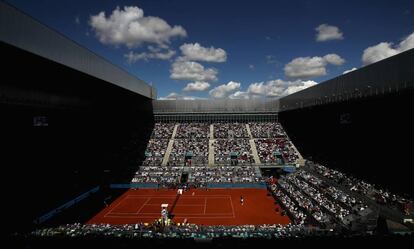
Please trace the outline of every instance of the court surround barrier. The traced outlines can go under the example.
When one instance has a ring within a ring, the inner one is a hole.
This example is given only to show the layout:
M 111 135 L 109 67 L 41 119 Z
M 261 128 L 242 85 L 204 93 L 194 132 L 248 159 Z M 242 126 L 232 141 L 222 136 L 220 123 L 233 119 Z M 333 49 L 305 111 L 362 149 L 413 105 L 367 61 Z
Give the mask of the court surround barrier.
M 158 184 L 159 183 L 131 183 L 129 184 L 110 184 L 110 188 L 115 189 L 127 189 L 134 188 L 141 189 L 145 188 L 150 189 L 155 189 L 159 187 Z
M 253 188 L 266 189 L 266 184 L 264 183 L 208 183 L 206 188 Z M 129 188 L 135 189 L 133 188 L 140 189 L 155 189 L 159 188 L 159 187 L 158 183 L 131 183 L 129 184 L 110 184 L 110 188 L 117 189 L 131 189 Z
M 48 220 L 57 214 L 63 211 L 64 210 L 69 208 L 79 202 L 88 197 L 92 194 L 98 192 L 100 188 L 101 187 L 97 186 L 86 192 L 82 194 L 70 201 L 62 205 L 43 215 L 33 221 L 36 224 L 40 224 Z

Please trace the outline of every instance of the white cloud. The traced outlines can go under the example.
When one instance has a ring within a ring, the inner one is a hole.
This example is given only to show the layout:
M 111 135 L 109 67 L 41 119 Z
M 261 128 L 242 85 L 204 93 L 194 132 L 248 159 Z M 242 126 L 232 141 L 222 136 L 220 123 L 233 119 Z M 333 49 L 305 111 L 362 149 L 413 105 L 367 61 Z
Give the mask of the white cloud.
M 323 58 L 327 63 L 332 64 L 338 66 L 339 66 L 345 63 L 345 60 L 336 54 L 328 54 L 323 57 Z
M 203 82 L 197 81 L 196 82 L 188 83 L 184 89 L 182 90 L 185 91 L 203 91 L 207 90 L 210 86 L 211 85 L 207 82 Z
M 346 74 L 353 71 L 357 70 L 358 69 L 354 67 L 354 68 L 344 71 L 343 74 Z
M 362 57 L 362 61 L 364 65 L 367 65 L 384 59 L 397 54 L 403 52 L 412 48 L 414 48 L 414 32 L 413 32 L 399 43 L 398 45 L 393 46 L 393 43 L 389 42 L 382 42 L 374 46 L 369 47 L 364 50 Z
M 203 99 L 207 99 L 205 98 L 198 97 L 192 96 L 188 96 L 176 93 L 177 92 L 173 92 L 167 95 L 168 96 L 157 98 L 160 100 L 190 100 Z
M 158 17 L 148 16 L 144 16 L 144 11 L 138 7 L 134 6 L 125 6 L 123 9 L 117 8 L 113 11 L 111 15 L 107 17 L 104 11 L 90 17 L 89 23 L 99 40 L 104 44 L 121 45 L 125 45 L 130 48 L 138 46 L 144 43 L 150 43 L 162 45 L 168 44 L 173 37 L 186 37 L 187 34 L 184 28 L 180 26 L 175 26 L 171 27 L 166 21 Z
M 170 78 L 178 80 L 204 81 L 213 81 L 217 80 L 217 76 L 218 72 L 216 69 L 210 68 L 205 69 L 204 66 L 197 62 L 181 60 L 179 57 L 172 65 L 172 67 L 170 70 Z
M 290 83 L 283 93 L 282 92 L 282 96 L 284 96 L 289 95 L 315 85 L 317 84 L 317 82 L 310 80 L 306 81 L 297 81 Z
M 256 67 L 252 64 L 251 64 L 248 66 L 250 70 L 254 70 L 255 68 Z
M 249 99 L 250 97 L 248 93 L 243 91 L 237 91 L 234 93 L 229 95 L 229 98 L 232 99 Z
M 338 27 L 326 24 L 321 24 L 316 28 L 314 29 L 318 32 L 316 35 L 316 41 L 320 42 L 332 40 L 340 40 L 344 39 L 343 34 L 339 29 Z
M 313 57 L 299 57 L 292 60 L 292 61 L 285 65 L 284 70 L 287 77 L 291 79 L 304 79 L 316 77 L 326 75 L 326 68 L 327 64 L 332 64 L 338 66 L 344 64 L 345 60 L 339 56 L 335 54 L 329 54 L 322 57 L 317 56 Z
M 295 92 L 300 91 L 317 84 L 315 81 L 308 80 L 308 81 L 299 80 L 291 81 L 287 81 L 279 79 L 272 80 L 265 82 L 258 82 L 250 84 L 247 91 L 238 91 L 228 96 L 229 98 L 234 99 L 242 99 L 263 98 L 276 98 L 286 96 Z
M 187 60 L 196 61 L 217 62 L 225 62 L 227 59 L 227 55 L 226 51 L 220 48 L 215 49 L 217 48 L 211 47 L 207 48 L 202 46 L 198 43 L 186 43 L 179 47 L 185 59 Z
M 132 51 L 131 51 L 123 56 L 127 59 L 128 63 L 134 63 L 137 61 L 142 60 L 147 61 L 151 59 L 167 60 L 174 56 L 176 52 L 172 50 L 169 49 L 165 51 L 155 51 L 149 52 L 135 53 Z
M 248 88 L 247 93 L 251 96 L 277 97 L 285 96 L 304 89 L 317 84 L 315 81 L 308 80 L 308 81 L 297 80 L 293 81 L 287 81 L 279 79 L 275 79 L 277 80 L 272 80 L 265 82 L 252 83 Z
M 223 84 L 216 87 L 211 90 L 210 91 L 209 93 L 212 98 L 225 98 L 232 94 L 236 92 L 241 89 L 240 88 L 241 84 L 238 82 L 231 81 L 226 84 Z

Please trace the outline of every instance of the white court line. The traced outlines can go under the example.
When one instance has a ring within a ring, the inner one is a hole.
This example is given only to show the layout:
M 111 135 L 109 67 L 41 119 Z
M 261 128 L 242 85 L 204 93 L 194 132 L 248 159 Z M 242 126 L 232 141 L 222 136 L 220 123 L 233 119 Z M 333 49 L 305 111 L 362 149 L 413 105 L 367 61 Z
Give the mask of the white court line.
M 116 212 L 112 211 L 114 210 L 122 203 L 127 199 L 129 198 L 127 197 L 123 199 L 120 201 L 121 202 L 117 204 L 116 207 L 112 208 L 109 212 L 105 213 L 107 214 L 103 216 L 106 217 L 106 215 L 114 213 L 117 214 L 129 214 L 132 212 Z M 136 197 L 137 199 L 139 198 L 144 199 L 142 198 L 147 198 L 147 200 L 143 205 L 145 205 L 145 204 L 148 200 L 148 198 L 146 197 Z M 142 209 L 142 206 L 141 207 L 140 209 Z
M 232 208 L 233 218 L 235 218 L 235 214 L 233 205 L 232 201 L 232 197 L 230 195 L 230 203 Z
M 179 206 L 203 206 L 203 204 L 179 204 L 181 205 L 176 205 L 176 207 Z M 159 206 L 162 204 L 146 204 L 146 206 Z
M 189 198 L 206 197 L 221 197 L 226 198 L 224 197 L 229 197 L 232 195 L 201 195 L 189 196 L 183 195 L 179 198 Z M 169 197 L 174 198 L 177 196 L 175 195 L 158 195 L 154 194 L 152 195 L 128 195 L 126 196 L 139 197 Z
M 182 216 L 180 215 L 176 215 L 175 218 L 191 218 L 208 219 L 231 219 L 234 217 L 230 216 L 217 216 L 213 217 L 197 216 L 186 215 Z M 122 218 L 129 219 L 146 218 L 158 218 L 161 217 L 156 215 L 152 216 L 144 216 L 134 217 L 122 216 L 110 215 L 112 216 L 108 216 L 108 218 Z
M 128 196 L 128 195 L 126 196 L 118 201 L 120 202 L 118 203 L 107 212 L 106 213 L 104 216 L 105 217 L 109 214 L 120 205 L 121 205 Z
M 139 214 L 139 213 L 143 208 L 149 201 L 150 199 L 151 201 L 151 197 L 149 197 L 146 201 L 135 214 Z
M 203 198 L 205 199 L 204 206 L 204 214 L 206 214 L 207 198 Z
M 140 217 L 143 215 L 160 215 L 160 213 L 156 213 L 144 212 L 143 213 L 139 213 L 137 217 L 137 214 L 135 213 L 112 213 L 107 216 L 118 215 L 119 215 L 123 217 L 127 217 L 129 216 L 132 218 Z M 175 216 L 186 215 L 204 215 L 209 216 L 213 215 L 228 216 L 232 216 L 232 213 L 213 213 L 209 214 L 197 213 L 180 213 Z M 122 215 L 123 214 L 125 215 Z

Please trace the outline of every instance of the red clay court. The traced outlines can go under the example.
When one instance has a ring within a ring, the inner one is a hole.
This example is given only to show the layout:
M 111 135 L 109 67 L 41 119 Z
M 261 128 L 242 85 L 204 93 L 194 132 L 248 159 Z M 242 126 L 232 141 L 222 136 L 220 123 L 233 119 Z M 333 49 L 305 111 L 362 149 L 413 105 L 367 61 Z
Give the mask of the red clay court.
M 187 222 L 200 225 L 239 225 L 250 224 L 254 225 L 263 224 L 290 224 L 289 217 L 280 215 L 282 210 L 279 206 L 279 212 L 275 211 L 277 207 L 272 196 L 267 196 L 267 190 L 263 189 L 210 189 L 206 190 L 196 189 L 192 189 L 183 193 L 178 199 L 172 211 L 174 222 L 182 222 L 187 217 Z M 164 189 L 146 189 L 134 190 L 130 189 L 90 220 L 87 223 L 128 224 L 151 222 L 160 217 L 161 208 L 161 204 L 165 203 L 169 204 L 168 210 L 171 212 L 171 208 L 177 197 L 177 191 Z M 244 197 L 244 205 L 240 204 L 240 196 Z

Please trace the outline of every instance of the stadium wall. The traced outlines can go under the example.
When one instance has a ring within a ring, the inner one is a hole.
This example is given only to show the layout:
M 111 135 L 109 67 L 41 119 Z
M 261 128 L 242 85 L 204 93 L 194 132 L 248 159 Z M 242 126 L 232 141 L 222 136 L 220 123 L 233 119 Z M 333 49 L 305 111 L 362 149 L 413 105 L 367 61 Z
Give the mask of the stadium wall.
M 31 229 L 35 219 L 85 192 L 93 187 L 100 186 L 100 193 L 105 193 L 111 182 L 129 182 L 144 156 L 145 147 L 150 135 L 154 121 L 151 101 L 155 93 L 154 89 L 143 82 L 76 43 L 3 2 L 0 2 L 0 52 L 3 60 L 0 87 L 0 143 L 2 150 L 0 159 L 3 179 L 1 183 L 5 227 L 7 231 L 18 231 Z M 104 194 L 94 195 L 93 205 L 102 209 Z M 73 220 L 66 220 L 61 216 L 59 221 L 66 222 L 81 221 L 80 214 L 72 215 Z
M 1 140 L 2 154 L 0 161 L 3 172 L 2 189 L 4 193 L 6 228 L 16 232 L 22 229 L 30 229 L 33 220 L 95 186 L 101 186 L 102 192 L 110 182 L 129 182 L 144 156 L 145 147 L 153 126 L 153 117 L 151 99 L 33 54 L 0 42 L 1 59 L 8 61 L 2 67 L 2 80 L 0 87 Z M 102 201 L 96 203 L 103 205 Z
M 154 115 L 171 114 L 195 114 L 202 113 L 200 114 L 211 113 L 219 114 L 228 113 L 276 113 L 279 108 L 279 104 L 278 100 L 254 99 L 226 99 L 204 100 L 201 99 L 197 100 L 153 100 Z

